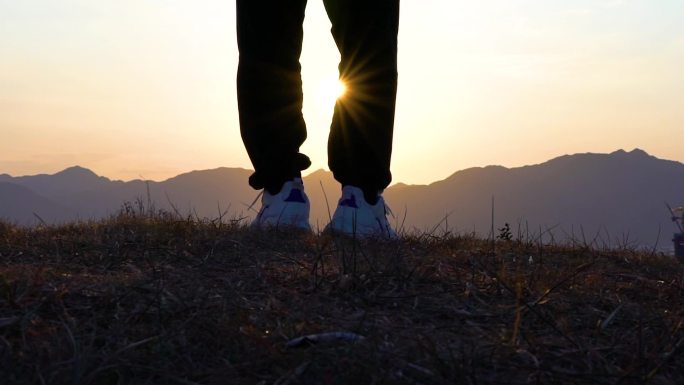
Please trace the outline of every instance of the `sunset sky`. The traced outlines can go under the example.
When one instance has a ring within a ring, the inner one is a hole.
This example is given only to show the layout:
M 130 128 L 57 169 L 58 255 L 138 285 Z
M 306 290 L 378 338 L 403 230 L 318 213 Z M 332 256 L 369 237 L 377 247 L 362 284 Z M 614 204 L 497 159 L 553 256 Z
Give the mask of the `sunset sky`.
M 462 168 L 497 164 L 511 167 L 539 163 L 559 155 L 582 152 L 607 152 L 638 147 L 660 158 L 684 161 L 684 0 L 402 0 L 399 55 L 399 89 L 393 160 L 395 182 L 426 183 L 444 178 Z M 235 82 L 238 57 L 235 32 L 235 2 L 231 0 L 0 0 L 0 173 L 19 175 L 54 172 L 78 164 L 110 178 L 159 180 L 192 170 L 221 167 L 251 167 L 239 135 Z M 327 168 L 326 143 L 334 101 L 330 89 L 337 76 L 338 55 L 321 0 L 309 0 L 302 59 L 308 140 L 301 150 L 313 159 L 312 169 Z

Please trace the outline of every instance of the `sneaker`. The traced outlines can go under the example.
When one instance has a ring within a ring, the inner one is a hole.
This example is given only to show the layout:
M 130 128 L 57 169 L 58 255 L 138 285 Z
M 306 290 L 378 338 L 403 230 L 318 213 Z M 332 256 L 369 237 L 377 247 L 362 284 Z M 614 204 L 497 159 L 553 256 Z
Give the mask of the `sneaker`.
M 262 206 L 253 222 L 251 226 L 255 228 L 286 226 L 302 229 L 309 231 L 312 230 L 309 223 L 310 203 L 308 198 L 304 191 L 304 187 L 301 178 L 296 178 L 291 181 L 285 182 L 280 192 L 274 195 L 265 190 L 262 193 Z
M 387 217 L 388 209 L 381 194 L 378 197 L 378 201 L 375 205 L 371 205 L 365 200 L 363 192 L 360 188 L 352 186 L 344 186 L 342 190 L 342 195 L 331 221 L 326 227 L 325 232 L 339 233 L 363 238 L 372 237 L 379 237 L 393 239 L 397 239 L 398 235 L 392 228 L 389 223 Z

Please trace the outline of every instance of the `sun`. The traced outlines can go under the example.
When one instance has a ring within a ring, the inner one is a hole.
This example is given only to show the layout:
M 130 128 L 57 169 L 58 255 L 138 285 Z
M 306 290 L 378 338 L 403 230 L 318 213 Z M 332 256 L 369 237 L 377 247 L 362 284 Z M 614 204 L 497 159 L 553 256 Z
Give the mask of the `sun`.
M 347 92 L 347 87 L 345 83 L 340 79 L 338 79 L 333 85 L 333 92 L 336 97 L 336 99 L 342 98 Z
M 324 79 L 322 79 L 319 83 L 318 89 L 316 93 L 317 95 L 317 100 L 324 105 L 331 106 L 335 104 L 336 100 L 344 96 L 347 91 L 347 87 L 345 83 L 341 80 L 336 77 L 331 77 Z

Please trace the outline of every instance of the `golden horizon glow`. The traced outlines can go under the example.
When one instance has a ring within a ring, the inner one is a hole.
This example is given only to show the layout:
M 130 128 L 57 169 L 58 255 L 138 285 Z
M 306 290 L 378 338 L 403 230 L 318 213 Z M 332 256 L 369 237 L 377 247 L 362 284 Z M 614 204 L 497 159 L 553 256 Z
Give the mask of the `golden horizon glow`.
M 402 2 L 399 41 L 399 81 L 391 172 L 396 182 L 429 183 L 469 167 L 497 164 L 512 167 L 539 163 L 563 154 L 590 152 L 603 153 L 641 148 L 657 157 L 684 162 L 679 139 L 684 121 L 684 70 L 684 2 L 677 0 L 512 1 L 508 0 L 465 1 L 431 0 L 429 7 L 423 2 Z M 252 168 L 240 137 L 235 78 L 238 60 L 234 3 L 226 0 L 143 2 L 136 0 L 62 0 L 0 1 L 0 174 L 23 175 L 55 172 L 77 164 L 114 179 L 162 179 L 195 169 L 209 169 L 223 166 Z M 311 170 L 326 168 L 328 134 L 335 103 L 340 93 L 338 67 L 340 59 L 322 1 L 310 1 L 307 5 L 301 61 L 308 138 L 300 150 L 313 160 Z

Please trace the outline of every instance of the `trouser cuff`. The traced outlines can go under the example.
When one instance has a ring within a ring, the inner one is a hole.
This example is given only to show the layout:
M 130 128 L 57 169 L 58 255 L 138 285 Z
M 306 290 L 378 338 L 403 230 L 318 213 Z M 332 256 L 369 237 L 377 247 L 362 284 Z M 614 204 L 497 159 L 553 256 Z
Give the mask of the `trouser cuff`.
M 288 159 L 284 157 L 278 157 L 263 161 L 264 166 L 255 166 L 256 170 L 249 178 L 249 185 L 257 190 L 264 189 L 272 194 L 277 194 L 281 189 L 284 183 L 297 177 L 301 177 L 301 171 L 310 167 L 311 163 L 310 159 L 304 154 L 298 153 Z

